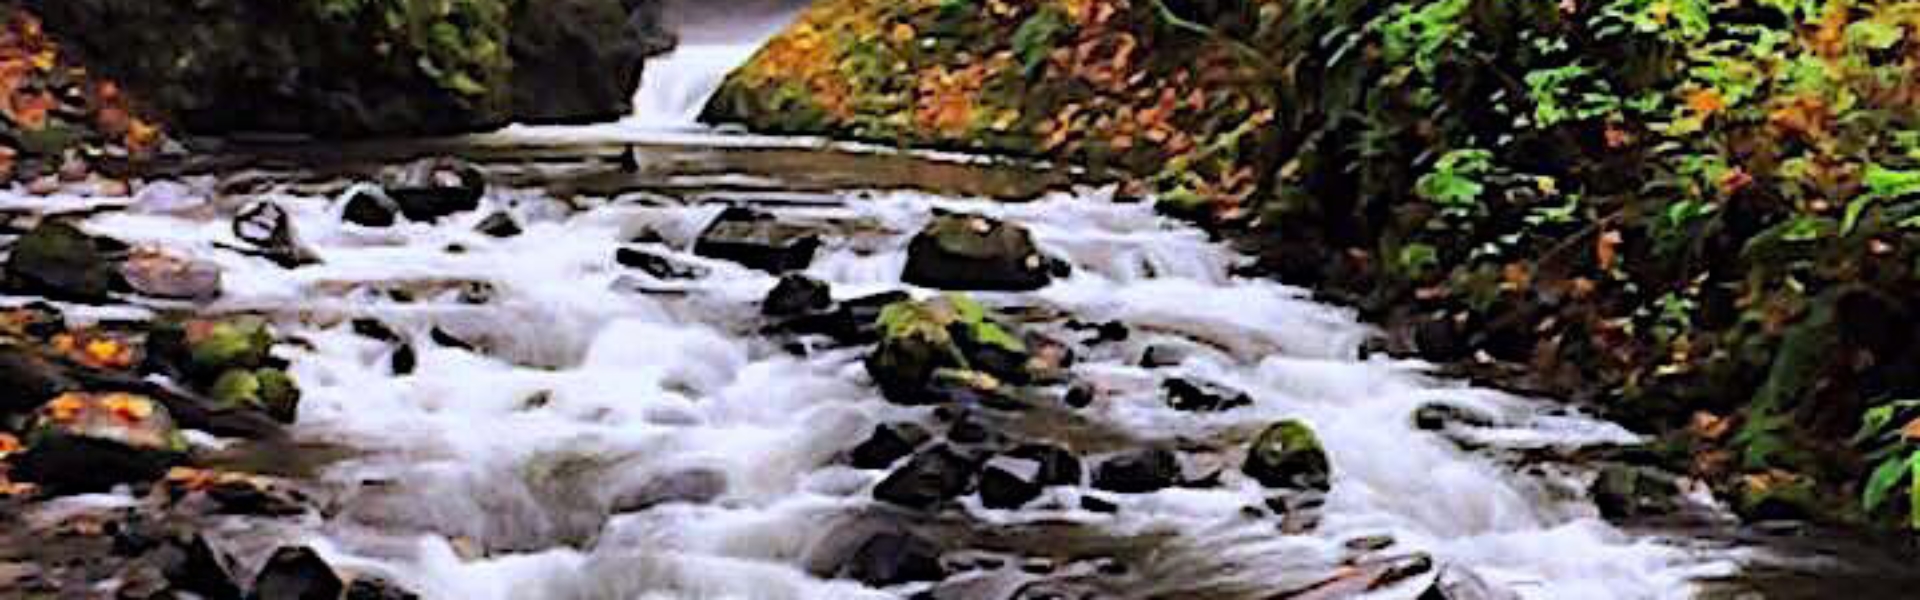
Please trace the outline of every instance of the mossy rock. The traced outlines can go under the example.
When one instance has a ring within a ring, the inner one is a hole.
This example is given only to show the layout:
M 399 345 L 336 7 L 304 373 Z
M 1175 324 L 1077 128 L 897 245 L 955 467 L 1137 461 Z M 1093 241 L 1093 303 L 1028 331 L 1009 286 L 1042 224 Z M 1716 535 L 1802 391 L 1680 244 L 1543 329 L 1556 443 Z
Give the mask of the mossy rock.
M 283 423 L 291 423 L 296 419 L 301 393 L 293 379 L 284 370 L 268 368 L 253 370 L 238 368 L 227 371 L 217 379 L 210 389 L 210 394 L 217 404 L 225 408 L 242 408 L 260 411 Z
M 264 319 L 256 316 L 238 316 L 223 318 L 191 318 L 157 324 L 149 335 L 148 350 L 149 364 L 162 371 L 184 376 L 207 385 L 232 370 L 252 370 L 270 366 L 272 362 L 271 350 L 276 340 L 271 327 Z
M 38 226 L 16 241 L 6 264 L 8 287 L 17 292 L 67 300 L 95 302 L 107 299 L 114 281 L 114 268 L 92 237 L 71 224 L 59 221 L 48 221 Z
M 1331 468 L 1326 453 L 1312 428 L 1300 420 L 1285 420 L 1270 426 L 1257 437 L 1250 447 L 1242 469 L 1245 474 L 1269 488 L 1326 491 L 1330 489 Z
M 37 483 L 59 494 L 101 492 L 120 484 L 144 483 L 160 478 L 168 468 L 182 463 L 188 454 L 188 445 L 164 406 L 148 397 L 121 393 L 103 394 L 67 393 L 47 403 L 37 413 L 16 466 L 16 476 L 21 480 Z
M 978 382 L 990 380 L 994 384 L 986 387 L 997 393 L 1001 380 L 1019 385 L 1033 379 L 1028 372 L 1030 358 L 1026 344 L 978 302 L 961 295 L 944 295 L 930 300 L 894 302 L 882 309 L 877 320 L 880 337 L 880 343 L 866 361 L 867 370 L 891 400 L 906 403 L 932 402 L 943 394 L 928 393 L 942 371 L 966 375 L 948 378 L 947 384 L 960 383 L 959 388 L 982 389 Z

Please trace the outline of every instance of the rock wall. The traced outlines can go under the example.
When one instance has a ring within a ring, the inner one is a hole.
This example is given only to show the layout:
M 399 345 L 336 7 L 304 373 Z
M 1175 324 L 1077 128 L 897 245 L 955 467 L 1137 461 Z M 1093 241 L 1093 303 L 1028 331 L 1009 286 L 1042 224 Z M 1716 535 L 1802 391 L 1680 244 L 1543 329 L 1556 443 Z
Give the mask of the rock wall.
M 656 5 L 645 0 L 461 0 L 434 2 L 402 0 L 290 0 L 282 2 L 219 0 L 185 3 L 162 0 L 25 0 L 24 6 L 45 20 L 46 28 L 79 54 L 90 68 L 120 81 L 152 112 L 191 133 L 281 132 L 330 137 L 429 134 L 483 130 L 516 121 L 571 122 L 606 120 L 627 114 L 643 59 L 672 47 L 672 35 L 659 26 Z

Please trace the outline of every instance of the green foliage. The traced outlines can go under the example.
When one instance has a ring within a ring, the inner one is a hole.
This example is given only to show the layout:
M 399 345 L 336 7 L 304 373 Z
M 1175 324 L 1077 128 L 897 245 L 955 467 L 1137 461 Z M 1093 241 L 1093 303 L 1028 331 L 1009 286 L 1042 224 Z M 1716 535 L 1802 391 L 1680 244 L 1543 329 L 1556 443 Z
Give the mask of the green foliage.
M 1023 72 L 1030 76 L 1036 74 L 1050 53 L 1055 47 L 1056 41 L 1068 28 L 1065 18 L 1059 11 L 1049 7 L 1040 10 L 1023 22 L 1013 35 L 1011 42 L 1014 53 L 1021 66 Z
M 1443 214 L 1452 217 L 1469 218 L 1484 212 L 1479 200 L 1487 187 L 1480 179 L 1492 172 L 1492 152 L 1480 149 L 1462 149 L 1448 152 L 1437 161 L 1431 172 L 1420 178 L 1414 189 L 1419 196 L 1440 206 Z
M 1470 5 L 1469 0 L 1438 0 L 1433 2 L 1396 4 L 1386 18 L 1379 25 L 1387 61 L 1394 63 L 1410 63 L 1421 73 L 1431 75 L 1436 72 L 1444 52 L 1464 48 L 1467 41 L 1466 31 L 1462 24 L 1462 16 Z
M 1903 480 L 1909 484 L 1907 494 L 1909 510 L 1905 520 L 1907 528 L 1920 529 L 1920 444 L 1916 444 L 1916 432 L 1910 431 L 1920 400 L 1896 400 L 1873 407 L 1863 415 L 1861 430 L 1855 435 L 1854 442 L 1873 449 L 1868 456 L 1878 464 L 1872 470 L 1862 491 L 1861 500 L 1863 509 L 1869 513 L 1877 513 L 1895 497 L 1895 490 Z M 1894 427 L 1897 417 L 1907 418 L 1903 427 Z

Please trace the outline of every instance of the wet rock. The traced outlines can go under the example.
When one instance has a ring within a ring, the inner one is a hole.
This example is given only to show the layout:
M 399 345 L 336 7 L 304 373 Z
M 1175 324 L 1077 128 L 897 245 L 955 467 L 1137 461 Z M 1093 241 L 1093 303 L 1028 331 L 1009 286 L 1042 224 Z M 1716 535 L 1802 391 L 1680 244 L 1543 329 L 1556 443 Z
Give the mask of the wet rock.
M 409 375 L 415 372 L 418 360 L 417 353 L 411 344 L 401 344 L 389 355 L 389 368 L 391 373 L 395 375 Z
M 280 547 L 274 552 L 256 578 L 249 599 L 254 600 L 337 600 L 345 592 L 345 584 L 337 573 L 311 547 Z
M 1031 406 L 1031 400 L 1016 389 L 990 374 L 977 370 L 939 369 L 918 397 L 920 402 L 941 405 L 971 407 L 985 407 L 1003 410 L 1021 410 Z
M 997 436 L 979 417 L 971 412 L 963 412 L 954 419 L 947 429 L 947 440 L 956 444 L 971 446 L 985 445 L 993 441 Z
M 1641 516 L 1670 513 L 1677 508 L 1676 499 L 1680 492 L 1677 480 L 1672 476 L 1651 468 L 1616 463 L 1603 466 L 1589 489 L 1594 503 L 1605 519 L 1625 519 Z
M 805 269 L 811 262 L 821 242 L 817 234 L 806 228 L 778 222 L 774 216 L 745 208 L 733 207 L 725 210 L 697 239 L 694 250 L 700 256 L 733 262 L 749 268 L 774 273 L 780 273 Z
M 396 224 L 399 217 L 399 207 L 382 192 L 374 188 L 362 186 L 347 191 L 345 203 L 342 209 L 342 219 L 348 223 L 371 228 L 386 228 Z
M 1288 420 L 1274 424 L 1261 433 L 1251 446 L 1242 469 L 1244 473 L 1268 488 L 1276 488 L 1325 491 L 1330 488 L 1330 467 L 1325 453 L 1317 437 L 1309 426 L 1299 420 Z
M 700 504 L 711 502 L 726 493 L 728 482 L 725 473 L 714 469 L 692 468 L 662 474 L 648 479 L 637 488 L 622 494 L 613 501 L 612 510 L 616 513 L 640 512 L 660 505 L 673 503 Z
M 467 162 L 448 158 L 433 158 L 420 160 L 389 173 L 383 185 L 384 192 L 403 216 L 414 221 L 429 222 L 444 217 L 477 209 L 486 189 L 486 177 L 477 166 Z
M 23 294 L 83 302 L 96 302 L 106 300 L 114 281 L 114 270 L 92 237 L 70 224 L 58 221 L 47 221 L 30 231 L 15 242 L 6 263 L 6 283 L 9 290 Z
M 1428 403 L 1416 409 L 1413 418 L 1415 427 L 1424 431 L 1438 431 L 1453 425 L 1468 427 L 1489 427 L 1495 425 L 1495 419 L 1491 416 L 1475 410 L 1456 405 L 1440 403 Z
M 707 269 L 694 265 L 688 265 L 668 257 L 644 250 L 628 248 L 622 248 L 616 251 L 615 258 L 616 262 L 624 266 L 638 269 L 659 280 L 684 280 L 704 277 L 707 273 Z
M 799 274 L 790 274 L 782 277 L 761 304 L 762 314 L 775 317 L 788 316 L 815 312 L 827 309 L 832 305 L 831 291 L 827 283 Z
M 878 317 L 885 307 L 900 302 L 910 301 L 912 297 L 903 292 L 894 291 L 860 297 L 840 302 L 831 312 L 803 315 L 789 320 L 780 325 L 782 329 L 800 334 L 823 335 L 843 344 L 861 344 L 872 343 L 878 340 Z
M 1091 405 L 1099 394 L 1093 384 L 1085 382 L 1078 382 L 1069 387 L 1065 393 L 1062 400 L 1066 405 L 1072 408 L 1084 408 Z
M 936 289 L 959 290 L 1027 291 L 1045 287 L 1052 279 L 1051 269 L 1055 261 L 1041 254 L 1024 227 L 979 216 L 963 215 L 945 215 L 937 217 L 910 242 L 908 260 L 902 280 L 907 283 Z
M 59 494 L 103 492 L 118 484 L 150 482 L 162 476 L 170 467 L 185 461 L 188 446 L 166 408 L 148 397 L 124 393 L 102 394 L 68 393 L 52 400 L 39 410 L 13 474 L 20 480 L 37 483 Z
M 1116 513 L 1119 509 L 1118 505 L 1111 501 L 1101 497 L 1092 495 L 1083 495 L 1080 499 L 1080 505 L 1082 509 L 1090 512 L 1106 514 Z
M 221 293 L 222 275 L 217 265 L 151 248 L 135 249 L 119 269 L 120 276 L 132 291 L 149 297 L 188 300 L 211 300 Z
M 523 229 L 511 214 L 506 212 L 495 212 L 484 219 L 476 225 L 475 230 L 481 234 L 496 238 L 507 238 L 519 236 L 523 233 Z
M 1070 374 L 1069 370 L 1075 358 L 1073 349 L 1065 343 L 1048 336 L 1030 333 L 1024 339 L 1029 356 L 1019 371 L 1027 376 L 1027 383 L 1040 384 L 1051 384 L 1067 382 Z
M 1416 600 L 1520 600 L 1521 596 L 1515 591 L 1487 581 L 1471 569 L 1457 565 L 1447 565 L 1442 568 L 1432 585 L 1419 596 Z
M 300 390 L 288 374 L 280 369 L 265 368 L 256 370 L 240 369 L 231 369 L 217 379 L 209 391 L 217 406 L 225 408 L 245 408 L 259 411 L 282 423 L 291 424 L 296 420 L 301 395 Z
M 1191 357 L 1192 353 L 1190 349 L 1181 346 L 1166 344 L 1154 344 L 1147 347 L 1143 352 L 1139 363 L 1142 368 L 1159 368 L 1177 366 L 1183 363 Z
M 901 302 L 889 305 L 879 314 L 880 344 L 866 359 L 867 370 L 890 400 L 911 405 L 933 401 L 922 394 L 934 381 L 935 375 L 944 370 L 962 374 L 976 370 L 1013 383 L 1022 383 L 1032 379 L 1025 370 L 1028 356 L 1026 344 L 988 314 L 983 306 L 963 296 L 948 295 L 924 302 Z M 980 387 L 984 381 L 976 377 L 964 376 L 951 382 L 990 395 L 998 393 L 997 385 Z
M 234 579 L 227 559 L 211 545 L 204 535 L 198 532 L 182 532 L 170 537 L 156 550 L 148 553 L 148 559 L 158 565 L 161 573 L 174 589 L 193 593 L 209 600 L 237 599 L 241 597 L 241 591 Z
M 1105 460 L 1094 470 L 1092 486 L 1097 489 L 1127 494 L 1148 493 L 1176 486 L 1180 477 L 1180 468 L 1177 455 L 1173 451 L 1163 448 L 1151 448 L 1124 453 Z
M 357 576 L 347 586 L 343 600 L 418 600 L 420 596 L 390 581 L 381 578 L 366 576 Z
M 29 412 L 39 408 L 45 399 L 54 397 L 64 392 L 79 389 L 83 386 L 65 369 L 46 356 L 23 347 L 14 345 L 0 345 L 0 389 L 8 390 L 6 394 L 0 394 L 0 413 L 13 414 Z
M 1031 443 L 1017 447 L 1008 453 L 1009 456 L 1036 461 L 1039 465 L 1038 481 L 1044 486 L 1075 486 L 1081 483 L 1083 471 L 1078 457 L 1066 449 L 1048 444 Z
M 1162 386 L 1167 404 L 1176 410 L 1191 412 L 1218 412 L 1251 405 L 1253 401 L 1252 397 L 1245 392 L 1214 383 L 1181 378 L 1172 378 L 1165 381 Z
M 1738 490 L 1734 500 L 1734 509 L 1742 518 L 1752 522 L 1765 521 L 1803 521 L 1821 513 L 1820 499 L 1811 478 L 1781 471 L 1771 471 L 1743 477 L 1738 484 Z
M 875 499 L 905 507 L 924 510 L 932 508 L 945 501 L 960 497 L 967 492 L 973 481 L 973 463 L 943 444 L 921 452 L 878 484 L 873 491 Z
M 307 497 L 284 480 L 254 474 L 177 467 L 169 471 L 159 487 L 174 505 L 192 504 L 205 506 L 209 513 L 262 516 L 291 516 L 306 513 Z
M 856 550 L 845 568 L 845 576 L 871 586 L 882 587 L 921 581 L 937 581 L 946 577 L 945 570 L 940 563 L 940 547 L 927 540 L 911 533 L 896 531 L 879 532 L 869 538 Z
M 918 448 L 932 438 L 931 434 L 918 424 L 904 423 L 887 423 L 876 426 L 872 435 L 850 452 L 851 464 L 857 468 L 866 469 L 886 469 L 900 459 L 910 455 Z
M 1359 597 L 1367 593 L 1403 583 L 1411 579 L 1431 572 L 1434 568 L 1434 560 L 1424 552 L 1361 562 L 1342 569 L 1334 576 L 1305 589 L 1279 595 L 1290 600 L 1338 600 Z
M 270 366 L 274 335 L 264 319 L 253 316 L 222 318 L 194 318 L 157 324 L 149 335 L 148 346 L 149 362 L 164 372 L 181 374 L 194 381 L 210 382 L 234 369 L 254 370 Z
M 1039 497 L 1045 485 L 1042 480 L 1041 464 L 1037 461 L 1009 456 L 1000 456 L 990 460 L 982 467 L 979 477 L 979 496 L 983 505 L 989 508 L 1004 509 L 1017 508 Z
M 250 205 L 239 211 L 233 222 L 232 231 L 235 237 L 255 247 L 247 253 L 267 259 L 284 268 L 294 268 L 319 263 L 319 257 L 300 240 L 298 232 L 286 210 L 272 202 L 261 201 Z

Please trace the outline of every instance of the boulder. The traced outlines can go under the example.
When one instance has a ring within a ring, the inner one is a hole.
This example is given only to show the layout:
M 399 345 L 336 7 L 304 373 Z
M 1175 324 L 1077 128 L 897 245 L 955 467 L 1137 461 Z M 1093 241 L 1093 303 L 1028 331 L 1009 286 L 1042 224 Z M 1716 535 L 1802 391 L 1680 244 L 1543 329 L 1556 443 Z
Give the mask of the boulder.
M 1079 459 L 1071 452 L 1061 447 L 1038 443 L 1031 443 L 1017 447 L 1007 454 L 1011 456 L 1035 461 L 1039 463 L 1039 482 L 1044 486 L 1075 486 L 1081 483 L 1083 472 Z
M 345 584 L 332 567 L 311 548 L 287 546 L 278 549 L 272 554 L 256 578 L 249 598 L 253 600 L 338 600 L 345 591 Z
M 875 499 L 905 507 L 924 510 L 933 508 L 941 503 L 964 495 L 973 482 L 973 463 L 946 446 L 940 445 L 921 452 L 878 484 L 873 491 Z
M 644 58 L 670 48 L 674 38 L 657 17 L 660 2 L 649 0 L 556 0 L 537 2 L 486 0 L 425 4 L 401 2 L 253 2 L 241 0 L 202 0 L 187 8 L 169 0 L 29 0 L 25 5 L 43 18 L 48 28 L 90 60 L 87 66 L 121 83 L 149 109 L 193 134 L 256 132 L 299 133 L 328 138 L 438 134 L 491 130 L 515 122 L 599 122 L 628 115 Z
M 966 215 L 943 215 L 937 217 L 910 242 L 903 281 L 910 284 L 945 290 L 1035 291 L 1049 284 L 1060 263 L 1041 254 L 1025 227 L 980 216 Z
M 924 428 L 915 423 L 887 423 L 876 426 L 869 438 L 851 450 L 850 455 L 851 463 L 854 467 L 864 469 L 886 469 L 902 458 L 909 456 L 917 449 L 931 439 L 931 434 Z
M 1312 429 L 1302 421 L 1286 420 L 1270 426 L 1257 437 L 1249 449 L 1242 469 L 1245 474 L 1268 488 L 1325 491 L 1330 490 L 1330 466 L 1324 450 Z
M 963 296 L 948 295 L 924 302 L 905 301 L 887 306 L 879 315 L 880 343 L 866 361 L 867 370 L 890 400 L 910 404 L 932 401 L 925 393 L 943 370 L 949 372 L 946 383 L 988 394 L 998 394 L 998 379 L 1014 383 L 1024 383 L 1034 379 L 1028 371 L 1029 355 L 1025 342 L 991 317 L 983 306 Z M 994 381 L 993 386 L 974 374 L 984 374 Z
M 723 471 L 707 468 L 689 468 L 664 473 L 648 478 L 645 482 L 631 490 L 624 491 L 616 496 L 611 506 L 614 513 L 629 513 L 643 511 L 659 505 L 675 503 L 700 504 L 711 502 L 725 494 L 728 488 L 728 479 Z
M 940 547 L 924 538 L 904 531 L 882 531 L 868 538 L 853 554 L 844 571 L 846 577 L 871 586 L 882 587 L 914 582 L 942 580 L 946 574 L 940 563 Z
M 223 318 L 194 318 L 156 324 L 148 338 L 148 362 L 158 370 L 183 375 L 190 380 L 209 383 L 235 369 L 254 370 L 270 366 L 270 352 L 275 340 L 272 331 L 264 319 L 254 316 L 240 316 Z
M 318 256 L 302 242 L 296 228 L 286 210 L 271 201 L 260 201 L 247 206 L 237 213 L 232 224 L 232 231 L 235 237 L 254 247 L 242 251 L 269 260 L 284 268 L 294 268 L 320 263 Z
M 990 460 L 982 467 L 979 477 L 979 496 L 984 507 L 1000 509 L 1012 509 L 1017 508 L 1039 497 L 1044 487 L 1042 465 L 1039 461 L 1009 456 L 999 456 Z
M 780 325 L 781 329 L 800 334 L 823 335 L 843 344 L 857 344 L 872 343 L 878 340 L 879 324 L 879 315 L 886 307 L 896 303 L 910 301 L 912 296 L 896 290 L 842 301 L 830 312 L 803 315 L 788 320 Z
M 119 274 L 131 290 L 142 295 L 156 298 L 205 301 L 217 297 L 221 292 L 222 274 L 218 266 L 213 263 L 152 248 L 138 248 L 120 265 Z
M 1432 585 L 1419 596 L 1416 600 L 1520 600 L 1521 596 L 1513 590 L 1488 581 L 1471 569 L 1457 565 L 1447 565 L 1441 568 Z
M 761 308 L 764 315 L 777 317 L 797 315 L 825 310 L 832 305 L 831 291 L 827 283 L 799 274 L 789 274 L 781 278 L 762 303 Z
M 160 478 L 171 467 L 184 461 L 189 447 L 164 406 L 147 397 L 126 393 L 92 394 L 75 392 L 62 394 L 39 409 L 13 473 L 21 481 L 35 482 L 59 494 L 103 492 L 120 483 L 146 483 Z
M 360 186 L 347 192 L 345 203 L 342 209 L 342 220 L 355 225 L 372 228 L 384 228 L 394 226 L 398 221 L 399 207 L 382 192 L 370 187 Z
M 429 222 L 448 216 L 477 209 L 486 191 L 487 182 L 485 174 L 474 164 L 450 158 L 432 158 L 419 160 L 390 171 L 384 179 L 383 192 L 400 214 L 412 221 Z
M 487 236 L 497 238 L 507 238 L 519 236 L 524 232 L 522 228 L 513 216 L 506 212 L 495 212 L 484 219 L 475 226 L 475 231 Z
M 252 370 L 236 367 L 227 371 L 216 380 L 210 390 L 210 394 L 218 407 L 230 409 L 248 409 L 260 411 L 280 422 L 290 424 L 295 421 L 301 394 L 297 386 L 285 371 L 269 368 Z
M 381 578 L 368 576 L 356 576 L 347 586 L 343 600 L 418 600 L 420 596 L 390 581 Z
M 299 515 L 306 512 L 308 499 L 288 481 L 265 476 L 236 472 L 177 467 L 170 470 L 158 487 L 175 506 L 185 504 L 204 507 L 205 512 L 220 514 L 266 516 L 270 517 Z
M 700 256 L 733 262 L 749 268 L 774 273 L 780 273 L 805 269 L 822 243 L 819 236 L 810 229 L 780 222 L 772 215 L 741 207 L 733 207 L 725 210 L 706 228 L 696 241 L 694 252 Z
M 1163 448 L 1150 448 L 1125 453 L 1106 459 L 1095 469 L 1092 485 L 1097 489 L 1128 494 L 1149 493 L 1178 485 L 1181 471 L 1178 458 L 1173 451 Z
M 1162 386 L 1167 404 L 1176 410 L 1192 412 L 1215 412 L 1228 410 L 1253 404 L 1253 398 L 1245 392 L 1214 383 L 1183 378 L 1172 378 L 1165 381 Z
M 107 299 L 115 277 L 114 268 L 93 238 L 72 225 L 61 221 L 46 221 L 16 240 L 6 263 L 6 285 L 9 290 L 22 294 L 82 302 L 98 302 Z
M 638 269 L 659 280 L 684 280 L 704 277 L 708 271 L 703 267 L 685 264 L 671 258 L 649 251 L 630 248 L 622 248 L 615 251 L 615 261 L 622 266 Z

